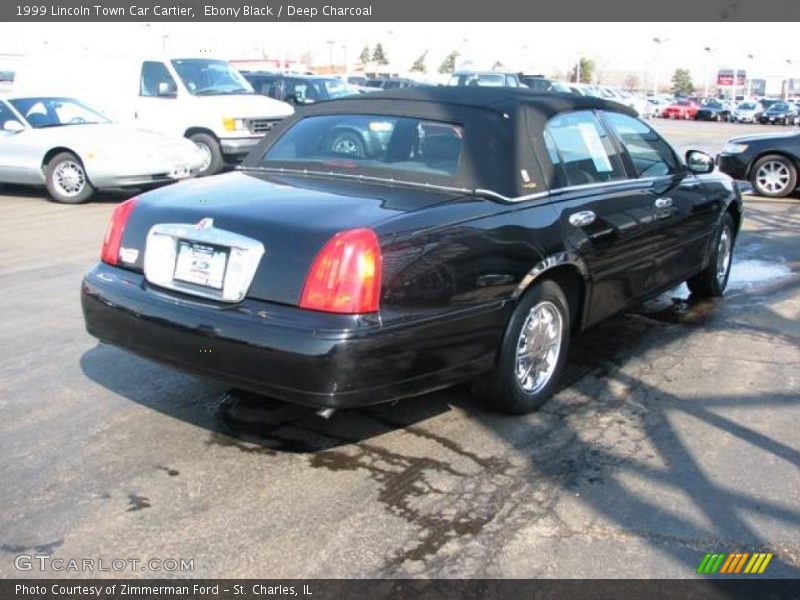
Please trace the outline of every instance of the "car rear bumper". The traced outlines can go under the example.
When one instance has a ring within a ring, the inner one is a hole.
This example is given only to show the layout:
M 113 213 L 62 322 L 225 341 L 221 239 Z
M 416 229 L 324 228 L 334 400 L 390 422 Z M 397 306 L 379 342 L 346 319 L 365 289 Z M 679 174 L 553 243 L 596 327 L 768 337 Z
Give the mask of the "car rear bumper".
M 271 303 L 248 300 L 233 306 L 222 306 L 164 292 L 149 285 L 140 274 L 100 263 L 86 274 L 82 287 L 82 305 L 87 331 L 98 339 L 184 371 L 218 380 L 239 388 L 306 406 L 341 408 L 385 402 L 429 392 L 471 378 L 492 367 L 509 308 L 501 302 L 439 316 L 401 320 L 388 327 L 377 318 L 324 314 Z

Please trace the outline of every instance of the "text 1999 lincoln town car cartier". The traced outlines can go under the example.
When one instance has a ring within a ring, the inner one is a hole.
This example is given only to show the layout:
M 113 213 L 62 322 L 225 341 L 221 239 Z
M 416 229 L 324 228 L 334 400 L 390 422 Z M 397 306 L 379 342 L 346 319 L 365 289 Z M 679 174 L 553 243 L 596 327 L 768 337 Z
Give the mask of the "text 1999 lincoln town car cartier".
M 569 335 L 685 280 L 697 296 L 720 296 L 726 286 L 733 247 L 742 217 L 741 193 L 729 177 L 713 173 L 713 158 L 696 150 L 687 153 L 685 164 L 662 138 L 624 106 L 599 99 L 507 89 L 422 88 L 333 101 L 312 107 L 285 121 L 252 152 L 239 171 L 154 191 L 120 204 L 114 212 L 102 248 L 102 260 L 85 276 L 81 298 L 88 331 L 99 339 L 168 365 L 268 396 L 320 408 L 343 408 L 395 400 L 475 379 L 479 393 L 496 409 L 520 414 L 538 408 L 553 391 L 566 358 Z

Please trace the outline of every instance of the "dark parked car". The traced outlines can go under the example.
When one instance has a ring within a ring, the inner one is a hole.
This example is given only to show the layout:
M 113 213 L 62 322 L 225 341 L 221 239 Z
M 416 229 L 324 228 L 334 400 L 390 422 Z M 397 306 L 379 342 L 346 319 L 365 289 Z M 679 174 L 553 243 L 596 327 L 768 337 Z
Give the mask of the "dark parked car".
M 390 401 L 477 379 L 478 392 L 496 409 L 518 414 L 537 409 L 554 390 L 565 363 L 570 335 L 685 280 L 697 296 L 720 296 L 725 289 L 742 211 L 739 189 L 729 177 L 713 172 L 713 158 L 699 151 L 688 151 L 685 163 L 655 131 L 622 105 L 594 98 L 503 89 L 443 87 L 378 93 L 317 104 L 285 120 L 251 153 L 239 171 L 156 190 L 120 204 L 113 213 L 98 263 L 87 274 L 81 288 L 86 329 L 99 339 L 168 365 L 266 395 L 315 407 L 340 408 Z M 388 135 L 385 143 L 358 157 L 332 150 L 327 139 L 352 120 L 368 123 L 368 130 Z
M 309 104 L 359 94 L 358 89 L 336 77 L 308 75 L 282 74 L 255 72 L 243 72 L 243 75 L 252 86 L 257 93 L 297 105 Z
M 418 84 L 414 80 L 402 78 L 374 78 L 366 80 L 363 86 L 369 88 L 376 88 L 382 90 L 400 89 L 403 88 L 414 87 Z
M 800 119 L 797 108 L 794 104 L 784 101 L 780 101 L 774 103 L 765 110 L 758 119 L 761 124 L 773 124 L 792 125 L 797 124 Z
M 730 106 L 716 99 L 710 99 L 697 110 L 694 116 L 695 120 L 718 121 L 726 121 L 730 122 L 732 118 L 732 112 Z
M 798 171 L 800 167 L 800 133 L 782 133 L 780 134 L 752 135 L 733 138 L 726 143 L 718 158 L 720 170 L 735 179 L 742 180 L 749 180 L 759 194 L 770 197 L 784 197 L 792 193 L 798 186 Z
M 367 77 L 359 75 L 353 75 L 347 77 L 347 83 L 354 86 L 364 86 L 367 80 Z
M 525 88 L 526 86 L 521 82 L 517 73 L 496 71 L 460 71 L 453 74 L 448 83 L 449 86 L 495 87 Z
M 536 92 L 549 92 L 572 93 L 577 93 L 570 86 L 559 81 L 549 79 L 539 76 L 528 76 L 524 75 L 518 80 L 524 85 Z

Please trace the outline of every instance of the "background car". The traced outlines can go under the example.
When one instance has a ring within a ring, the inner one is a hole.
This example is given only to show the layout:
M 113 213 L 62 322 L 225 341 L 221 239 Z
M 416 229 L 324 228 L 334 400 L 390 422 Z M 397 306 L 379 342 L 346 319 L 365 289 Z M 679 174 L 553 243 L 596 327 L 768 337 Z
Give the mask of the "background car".
M 519 78 L 519 82 L 526 86 L 533 91 L 539 92 L 574 93 L 573 85 L 539 76 L 528 76 L 524 75 Z
M 771 105 L 763 112 L 759 118 L 759 123 L 764 124 L 771 124 L 794 125 L 800 121 L 797 108 L 794 104 L 786 101 L 778 101 Z
M 346 77 L 346 82 L 349 84 L 357 87 L 364 86 L 367 80 L 367 77 L 362 75 L 350 75 Z
M 672 103 L 670 100 L 660 97 L 650 97 L 647 102 L 651 105 L 650 112 L 651 116 L 656 117 L 664 117 L 663 113 L 664 109 Z
M 733 178 L 741 180 L 749 180 L 758 194 L 770 197 L 786 197 L 798 187 L 798 172 L 800 168 L 800 133 L 787 132 L 779 134 L 751 135 L 733 138 L 726 143 L 718 157 L 719 170 Z
M 448 82 L 448 86 L 499 87 L 510 87 L 512 88 L 527 87 L 520 79 L 518 73 L 495 71 L 457 71 L 451 76 Z M 545 85 L 550 86 L 554 84 L 549 83 Z
M 198 176 L 215 174 L 241 161 L 263 136 L 283 118 L 293 112 L 292 106 L 257 94 L 239 72 L 228 61 L 204 55 L 192 57 L 180 54 L 154 53 L 135 45 L 121 52 L 111 46 L 104 53 L 85 50 L 67 54 L 50 49 L 30 54 L 19 64 L 14 84 L 15 95 L 79 98 L 115 121 L 170 136 L 184 136 L 193 141 L 204 153 L 204 162 Z M 79 73 L 63 68 L 64 64 L 80 65 Z
M 294 105 L 300 105 L 360 94 L 361 92 L 355 87 L 336 77 L 324 76 L 315 76 L 292 74 L 280 74 L 257 72 L 245 72 L 244 76 L 256 92 Z
M 97 187 L 149 187 L 159 183 L 171 182 L 188 177 L 202 168 L 204 155 L 189 139 L 171 137 L 112 122 L 80 101 L 70 98 L 32 97 L 12 97 L 0 99 L 0 182 L 46 186 L 52 198 L 58 202 L 74 204 L 88 201 Z
M 375 78 L 369 79 L 363 84 L 363 88 L 370 88 L 374 90 L 383 90 L 407 88 L 418 86 L 417 82 L 411 79 L 403 78 Z
M 710 98 L 696 110 L 694 120 L 717 121 L 730 121 L 732 117 L 732 111 L 730 103 L 718 99 Z
M 761 115 L 764 109 L 760 102 L 751 100 L 740 102 L 738 105 L 731 113 L 731 122 L 748 123 L 756 123 Z
M 700 108 L 700 105 L 693 101 L 689 100 L 676 100 L 663 109 L 662 114 L 664 118 L 685 119 L 694 119 L 698 109 Z

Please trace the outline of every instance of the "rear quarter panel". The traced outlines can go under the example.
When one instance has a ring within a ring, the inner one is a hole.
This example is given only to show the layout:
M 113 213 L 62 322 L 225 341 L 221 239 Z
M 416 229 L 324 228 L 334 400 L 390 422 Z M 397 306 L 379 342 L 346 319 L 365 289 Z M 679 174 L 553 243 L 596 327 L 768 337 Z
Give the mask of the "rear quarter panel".
M 465 198 L 387 221 L 378 229 L 383 242 L 384 281 L 381 313 L 389 320 L 413 317 L 420 312 L 446 313 L 472 307 L 508 302 L 515 297 L 515 291 L 532 268 L 546 257 L 562 249 L 558 214 L 550 204 L 533 201 L 517 205 L 509 205 L 476 198 Z

